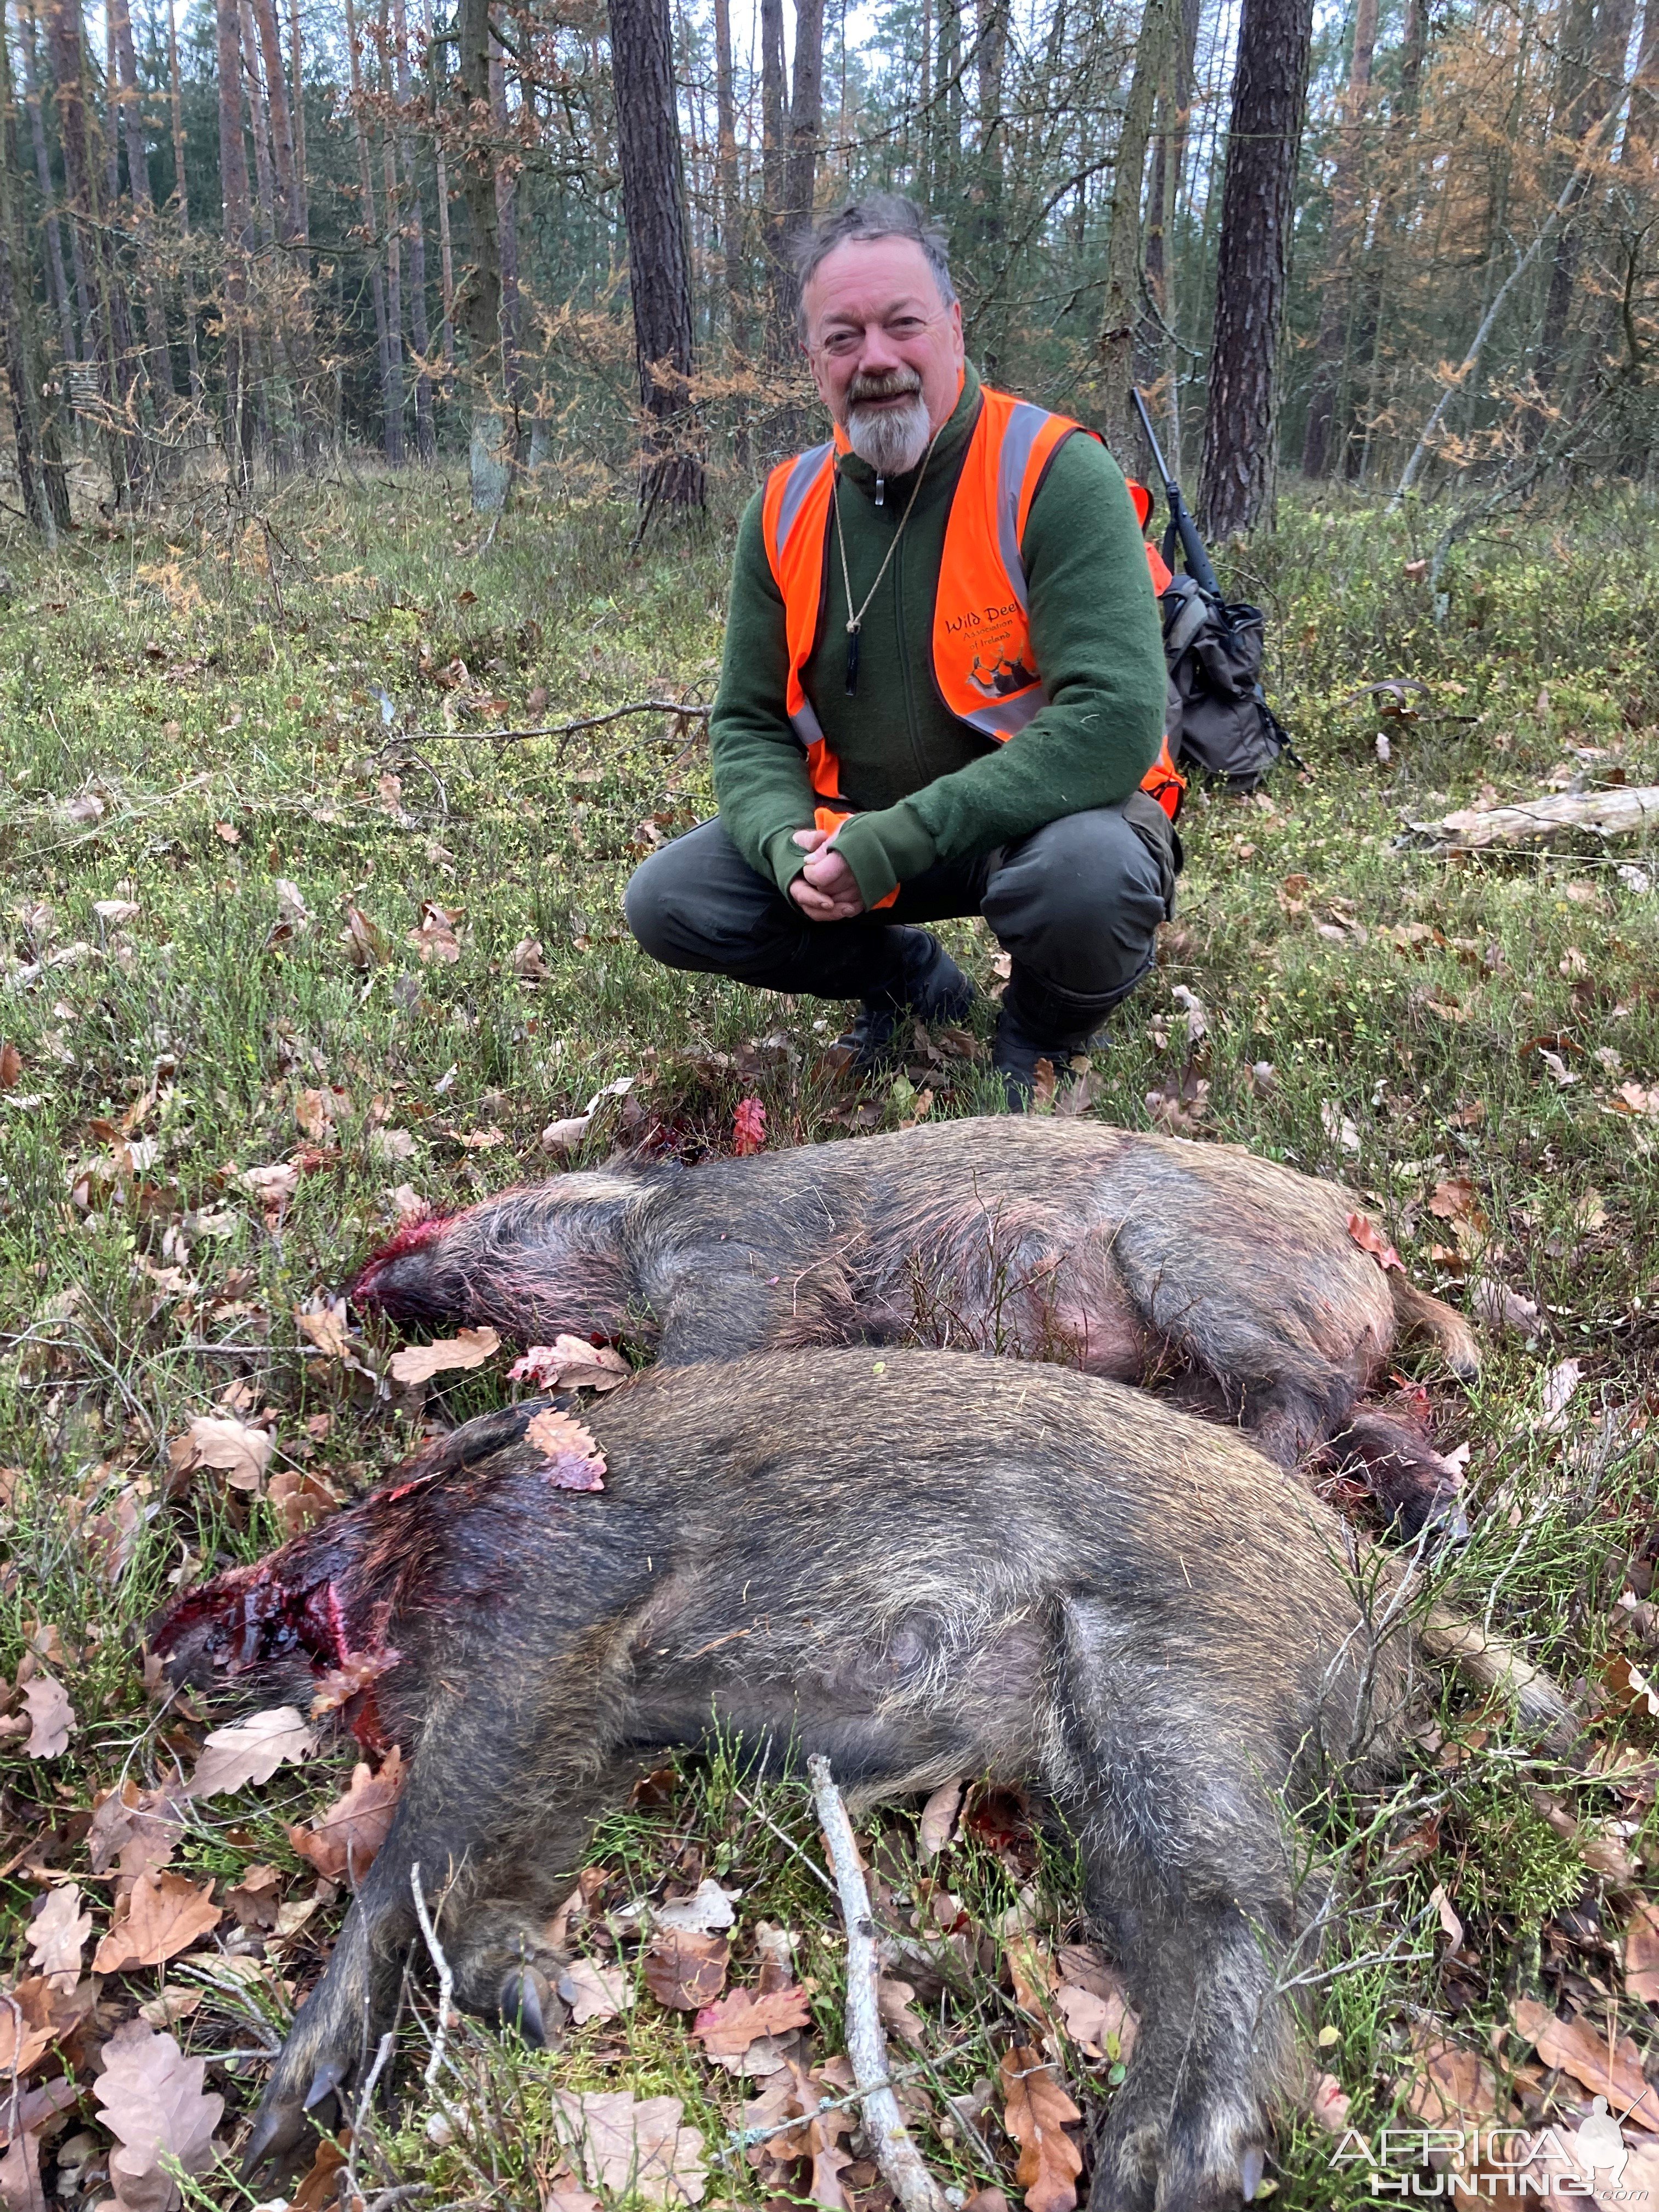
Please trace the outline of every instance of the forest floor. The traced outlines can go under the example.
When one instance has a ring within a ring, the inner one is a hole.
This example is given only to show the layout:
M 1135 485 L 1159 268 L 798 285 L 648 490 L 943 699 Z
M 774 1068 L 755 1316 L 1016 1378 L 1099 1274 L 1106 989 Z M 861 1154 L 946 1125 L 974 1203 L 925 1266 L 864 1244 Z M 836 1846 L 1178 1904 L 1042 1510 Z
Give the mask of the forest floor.
M 286 2019 L 318 1972 L 392 1790 L 337 1744 L 201 1747 L 211 1723 L 146 1680 L 143 1626 L 175 1589 L 368 1489 L 431 1432 L 502 1401 L 509 1354 L 389 1393 L 392 1338 L 340 1307 L 356 1261 L 403 1219 L 628 1144 L 730 1150 L 738 1105 L 757 1099 L 771 1146 L 988 1108 L 985 1037 L 921 1040 L 903 1075 L 856 1092 L 823 1061 L 840 1014 L 653 968 L 623 927 L 622 887 L 643 854 L 711 811 L 702 725 L 654 712 L 562 738 L 492 743 L 487 732 L 714 691 L 731 526 L 627 555 L 628 515 L 527 502 L 483 541 L 455 472 L 278 487 L 242 517 L 204 502 L 46 560 L 13 543 L 0 599 L 0 1620 L 2 2060 L 23 2071 L 0 2113 L 4 2203 L 164 2204 L 166 2154 L 192 2166 L 196 2202 L 252 2203 L 230 2165 Z M 1246 1145 L 1365 1192 L 1417 1280 L 1491 1316 L 1482 1380 L 1467 1393 L 1413 1357 L 1386 1387 L 1466 1463 L 1470 1538 L 1446 1569 L 1450 1594 L 1556 1673 L 1589 1717 L 1595 1756 L 1568 1767 L 1539 1755 L 1495 1705 L 1448 1680 L 1401 1776 L 1332 1838 L 1364 1930 L 1304 1996 L 1316 2076 L 1269 2177 L 1284 2205 L 1376 2203 L 1368 2148 L 1385 2125 L 1575 2127 L 1599 2093 L 1629 2114 L 1625 2189 L 1659 2190 L 1659 1916 L 1643 1899 L 1659 1860 L 1659 1618 L 1650 1592 L 1659 1541 L 1659 854 L 1632 847 L 1529 858 L 1449 859 L 1406 830 L 1452 806 L 1659 775 L 1659 516 L 1629 501 L 1494 532 L 1458 559 L 1438 609 L 1422 574 L 1422 523 L 1297 495 L 1233 579 L 1270 614 L 1273 691 L 1307 765 L 1244 801 L 1198 792 L 1182 823 L 1188 864 L 1158 967 L 1061 1108 Z M 804 1787 L 757 1788 L 720 1753 L 665 1773 L 600 1830 L 571 1920 L 577 2017 L 554 2052 L 458 2021 L 426 2092 L 432 2001 L 416 1979 L 396 2063 L 350 2155 L 325 2145 L 291 2199 L 309 2212 L 349 2185 L 372 2206 L 592 2205 L 654 2143 L 708 2203 L 890 2202 L 844 2106 L 807 2126 L 801 2100 L 843 2094 L 842 1945 Z M 900 1947 L 890 2002 L 896 2061 L 928 2162 L 961 2198 L 997 2190 L 1064 2212 L 1076 2161 L 1060 2123 L 1109 2100 L 1132 2033 L 1108 1961 L 1087 1941 L 1071 1856 L 1009 1795 L 980 1785 L 919 1828 L 913 1808 L 864 1824 L 879 1916 Z M 776 2032 L 720 2052 L 695 2014 L 720 1988 L 747 1990 Z M 945 933 L 983 986 L 995 988 L 992 940 L 968 923 Z M 585 1140 L 555 1160 L 540 1137 L 600 1095 Z

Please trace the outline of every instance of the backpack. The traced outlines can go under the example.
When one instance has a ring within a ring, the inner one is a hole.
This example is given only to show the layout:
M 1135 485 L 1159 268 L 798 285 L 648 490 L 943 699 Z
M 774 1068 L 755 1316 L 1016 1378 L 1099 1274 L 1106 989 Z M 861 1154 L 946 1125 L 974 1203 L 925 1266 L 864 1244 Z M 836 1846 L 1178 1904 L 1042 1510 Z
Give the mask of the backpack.
M 1226 603 L 1204 590 L 1193 576 L 1175 574 L 1160 599 L 1169 688 L 1165 731 L 1177 766 L 1194 766 L 1225 781 L 1231 792 L 1246 793 L 1260 786 L 1282 751 L 1296 761 L 1287 732 L 1267 704 L 1260 678 L 1264 642 L 1264 618 L 1260 609 L 1245 603 Z

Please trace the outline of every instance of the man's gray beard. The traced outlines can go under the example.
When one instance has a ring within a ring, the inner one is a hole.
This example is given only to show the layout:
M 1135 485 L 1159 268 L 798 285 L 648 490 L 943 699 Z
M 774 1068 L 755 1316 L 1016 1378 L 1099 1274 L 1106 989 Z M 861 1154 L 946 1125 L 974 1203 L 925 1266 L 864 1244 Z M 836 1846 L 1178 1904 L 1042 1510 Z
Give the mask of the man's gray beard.
M 920 462 L 927 446 L 931 428 L 928 410 L 921 393 L 917 391 L 902 408 L 875 407 L 863 402 L 849 408 L 846 431 L 853 452 L 880 475 L 901 476 L 914 469 Z

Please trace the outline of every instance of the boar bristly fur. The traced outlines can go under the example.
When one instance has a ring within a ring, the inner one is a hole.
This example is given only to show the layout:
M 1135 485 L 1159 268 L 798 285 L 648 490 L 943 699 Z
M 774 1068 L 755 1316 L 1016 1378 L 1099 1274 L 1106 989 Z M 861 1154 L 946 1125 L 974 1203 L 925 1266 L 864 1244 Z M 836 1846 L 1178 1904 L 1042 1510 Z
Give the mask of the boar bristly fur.
M 1189 1409 L 1240 1422 L 1283 1465 L 1331 1443 L 1363 1465 L 1386 1512 L 1410 1534 L 1448 1508 L 1456 1474 L 1408 1425 L 1374 1413 L 1352 1427 L 1349 1417 L 1402 1334 L 1427 1334 L 1464 1378 L 1478 1370 L 1476 1342 L 1461 1317 L 1359 1247 L 1348 1224 L 1365 1211 L 1353 1193 L 1240 1150 L 1057 1118 L 940 1121 L 906 1132 L 680 1167 L 625 1165 L 509 1190 L 444 1221 L 418 1224 L 366 1264 L 351 1297 L 409 1325 L 489 1324 L 526 1342 L 549 1343 L 558 1332 L 635 1342 L 678 1364 L 817 1342 L 906 1342 L 1050 1361 L 1137 1384 L 1178 1369 Z
M 413 1753 L 397 1817 L 275 2069 L 247 2152 L 251 2163 L 298 2147 L 313 2111 L 361 2070 L 393 2014 L 418 1866 L 463 2007 L 546 2033 L 562 1963 L 545 1938 L 598 1814 L 666 1753 L 722 1732 L 762 1768 L 822 1752 L 854 1808 L 982 1773 L 1045 1794 L 1079 1839 L 1090 1919 L 1119 1958 L 1142 2026 L 1096 2151 L 1092 2212 L 1211 2212 L 1235 2204 L 1298 2073 L 1294 2021 L 1275 1984 L 1305 1917 L 1285 1813 L 1340 1770 L 1364 1778 L 1393 1758 L 1407 1702 L 1411 1650 L 1404 1632 L 1377 1636 L 1339 1518 L 1239 1436 L 1078 1372 L 940 1353 L 810 1348 L 716 1367 L 659 1368 L 582 1413 L 608 1462 L 602 1494 L 560 1490 L 524 1431 L 540 1400 L 469 1423 L 373 1496 L 273 1554 L 178 1601 L 153 1639 L 175 1678 L 272 1702 L 346 1662 L 376 1663 L 374 1728 Z

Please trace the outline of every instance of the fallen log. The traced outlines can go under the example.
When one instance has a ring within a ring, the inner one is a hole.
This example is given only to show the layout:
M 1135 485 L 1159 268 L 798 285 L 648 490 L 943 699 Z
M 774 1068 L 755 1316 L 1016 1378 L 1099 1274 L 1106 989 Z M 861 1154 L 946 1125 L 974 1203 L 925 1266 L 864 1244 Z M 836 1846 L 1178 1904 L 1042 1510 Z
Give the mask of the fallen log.
M 1547 842 L 1574 832 L 1609 838 L 1631 836 L 1648 829 L 1659 830 L 1659 786 L 1616 787 L 1580 793 L 1560 793 L 1493 808 L 1457 811 L 1434 821 L 1408 823 L 1408 829 L 1418 836 L 1434 839 L 1439 850 L 1461 853 Z

